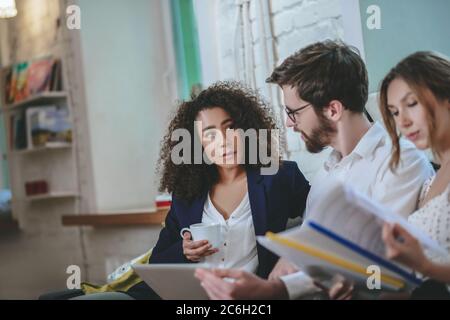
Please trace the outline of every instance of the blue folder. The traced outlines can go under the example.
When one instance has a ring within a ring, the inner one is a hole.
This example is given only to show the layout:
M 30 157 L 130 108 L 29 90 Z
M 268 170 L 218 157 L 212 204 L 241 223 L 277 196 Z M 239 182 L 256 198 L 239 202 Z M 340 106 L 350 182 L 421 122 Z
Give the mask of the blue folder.
M 344 246 L 349 249 L 359 254 L 368 259 L 373 261 L 377 264 L 384 267 L 389 270 L 394 272 L 401 276 L 408 281 L 418 286 L 422 284 L 422 280 L 418 278 L 412 273 L 410 273 L 401 268 L 390 261 L 378 256 L 354 243 L 344 238 L 330 230 L 312 221 L 308 221 L 308 225 L 314 230 L 322 234 Z

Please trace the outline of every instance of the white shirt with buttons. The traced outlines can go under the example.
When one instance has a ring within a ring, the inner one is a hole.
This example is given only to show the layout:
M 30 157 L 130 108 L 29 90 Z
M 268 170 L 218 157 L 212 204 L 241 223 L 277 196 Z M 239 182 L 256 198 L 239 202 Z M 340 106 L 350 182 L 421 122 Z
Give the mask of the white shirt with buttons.
M 255 273 L 258 266 L 258 259 L 256 243 L 256 238 L 248 193 L 248 191 L 236 209 L 233 211 L 228 220 L 226 220 L 215 207 L 210 198 L 209 193 L 204 206 L 202 219 L 202 223 L 213 224 L 220 224 L 221 228 L 222 244 L 218 252 L 210 256 L 204 258 L 204 262 L 213 268 L 230 268 L 241 269 L 250 272 Z

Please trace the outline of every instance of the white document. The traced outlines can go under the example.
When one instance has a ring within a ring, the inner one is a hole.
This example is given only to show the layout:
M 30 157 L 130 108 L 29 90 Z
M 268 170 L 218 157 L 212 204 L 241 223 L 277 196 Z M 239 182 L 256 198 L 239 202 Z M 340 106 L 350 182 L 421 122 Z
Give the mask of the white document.
M 338 179 L 324 184 L 320 186 L 323 191 L 323 198 L 316 202 L 308 214 L 308 220 L 314 221 L 351 241 L 380 256 L 385 256 L 385 247 L 381 237 L 382 227 L 385 222 L 396 223 L 400 225 L 416 238 L 425 248 L 442 255 L 448 255 L 447 251 L 422 231 L 409 223 L 404 217 L 373 201 L 363 194 L 343 184 Z

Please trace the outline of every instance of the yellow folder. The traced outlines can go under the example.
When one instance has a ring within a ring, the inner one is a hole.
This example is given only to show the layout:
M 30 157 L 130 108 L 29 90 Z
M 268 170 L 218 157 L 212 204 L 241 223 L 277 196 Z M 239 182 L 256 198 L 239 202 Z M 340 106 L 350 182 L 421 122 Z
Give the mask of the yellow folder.
M 361 265 L 343 259 L 339 257 L 324 251 L 318 249 L 295 241 L 278 235 L 271 232 L 267 232 L 266 236 L 269 240 L 305 253 L 316 258 L 323 260 L 331 264 L 339 267 L 353 272 L 361 275 L 367 278 L 366 268 Z M 385 274 L 381 274 L 381 281 L 399 289 L 403 288 L 405 284 L 403 280 Z

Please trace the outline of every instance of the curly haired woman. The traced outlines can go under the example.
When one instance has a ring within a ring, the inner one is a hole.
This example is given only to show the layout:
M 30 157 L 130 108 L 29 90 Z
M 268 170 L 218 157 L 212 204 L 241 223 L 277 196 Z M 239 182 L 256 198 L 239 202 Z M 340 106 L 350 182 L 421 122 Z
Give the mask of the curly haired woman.
M 262 175 L 261 171 L 267 164 L 256 157 L 257 161 L 249 161 L 257 150 L 259 155 L 263 151 L 277 162 L 278 150 L 274 150 L 273 135 L 261 135 L 262 129 L 270 133 L 277 128 L 269 108 L 256 94 L 234 82 L 221 82 L 213 85 L 189 101 L 181 103 L 178 108 L 163 142 L 159 163 L 159 167 L 162 177 L 159 189 L 172 193 L 172 204 L 157 243 L 153 250 L 149 263 L 195 263 L 201 261 L 218 268 L 240 268 L 266 278 L 279 258 L 256 243 L 256 236 L 263 235 L 268 231 L 279 232 L 285 229 L 288 218 L 302 216 L 310 187 L 307 181 L 294 162 L 285 161 L 281 162 L 278 171 L 272 175 Z M 207 241 L 193 241 L 190 232 L 179 235 L 182 229 L 196 223 L 219 224 L 223 243 L 217 248 Z M 177 129 L 189 132 L 191 152 L 184 150 L 180 156 L 184 159 L 181 163 L 174 160 L 179 141 L 172 141 Z M 156 296 L 145 283 L 139 283 L 127 293 L 137 298 Z M 250 129 L 256 130 L 259 148 L 254 149 L 241 133 Z M 199 139 L 204 155 L 200 163 L 195 158 L 195 139 Z

